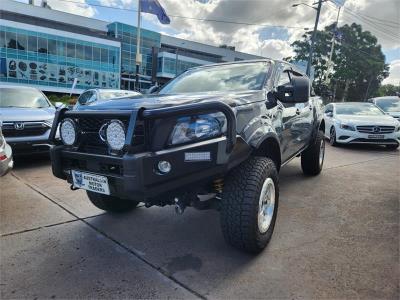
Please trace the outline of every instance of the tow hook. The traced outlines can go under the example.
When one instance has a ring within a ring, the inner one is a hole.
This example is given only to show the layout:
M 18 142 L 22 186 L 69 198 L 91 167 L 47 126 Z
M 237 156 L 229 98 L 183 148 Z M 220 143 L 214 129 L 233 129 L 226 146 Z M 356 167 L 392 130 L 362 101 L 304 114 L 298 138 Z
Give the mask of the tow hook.
M 175 205 L 175 212 L 180 215 L 182 215 L 183 214 L 186 207 L 185 203 L 178 198 L 176 198 L 174 199 Z
M 75 187 L 73 187 L 75 186 L 71 184 L 70 187 L 71 190 L 74 191 L 79 189 Z

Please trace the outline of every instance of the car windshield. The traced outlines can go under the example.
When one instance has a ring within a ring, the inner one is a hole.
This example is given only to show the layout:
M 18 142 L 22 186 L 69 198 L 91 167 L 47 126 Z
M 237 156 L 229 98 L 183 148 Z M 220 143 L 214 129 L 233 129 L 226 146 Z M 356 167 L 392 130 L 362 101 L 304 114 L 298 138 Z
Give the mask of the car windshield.
M 0 88 L 0 107 L 4 108 L 8 107 L 25 108 L 47 108 L 51 106 L 48 101 L 43 94 L 39 91 L 35 89 L 31 88 Z
M 116 98 L 120 98 L 124 97 L 140 95 L 136 92 L 124 91 L 101 91 L 100 94 L 101 99 L 104 100 Z
M 360 103 L 358 104 L 340 104 L 336 105 L 336 114 L 339 115 L 372 115 L 370 116 L 379 115 L 383 115 L 384 113 L 378 108 L 373 104 L 367 103 Z
M 159 94 L 166 94 L 187 93 L 224 91 L 228 92 L 232 91 L 251 90 L 259 90 L 262 88 L 268 72 L 270 64 L 269 62 L 256 62 L 252 63 L 231 64 L 191 69 L 182 74 L 168 84 L 161 90 Z
M 384 111 L 387 112 L 400 112 L 400 98 L 398 97 L 394 98 L 392 98 L 380 99 L 376 100 L 376 105 Z

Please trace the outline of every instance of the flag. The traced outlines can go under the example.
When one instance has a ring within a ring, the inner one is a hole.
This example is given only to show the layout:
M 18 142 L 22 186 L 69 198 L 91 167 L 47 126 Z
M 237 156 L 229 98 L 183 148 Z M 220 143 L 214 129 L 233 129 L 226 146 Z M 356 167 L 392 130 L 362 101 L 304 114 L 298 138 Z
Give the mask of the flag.
M 167 15 L 164 9 L 157 0 L 139 0 L 140 2 L 140 11 L 146 13 L 148 13 L 156 15 L 159 21 L 163 24 L 170 24 L 170 19 Z

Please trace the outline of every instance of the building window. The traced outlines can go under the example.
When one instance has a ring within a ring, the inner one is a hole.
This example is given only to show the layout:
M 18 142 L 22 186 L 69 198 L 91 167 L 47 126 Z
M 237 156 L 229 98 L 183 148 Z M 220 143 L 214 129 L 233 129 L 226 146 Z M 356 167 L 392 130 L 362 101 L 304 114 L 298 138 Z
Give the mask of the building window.
M 48 41 L 48 53 L 54 55 L 58 54 L 57 53 L 57 51 L 56 40 L 50 39 Z
M 85 59 L 84 46 L 78 43 L 76 45 L 76 58 L 81 59 Z
M 0 48 L 6 48 L 6 44 L 5 31 L 0 31 Z
M 62 41 L 57 41 L 57 55 L 62 56 L 66 56 L 66 42 Z
M 17 49 L 20 50 L 27 50 L 27 36 L 24 34 L 18 34 L 17 37 Z
M 36 52 L 38 51 L 37 38 L 38 37 L 29 35 L 28 38 L 28 51 Z
M 90 46 L 84 46 L 84 52 L 86 61 L 87 60 L 92 60 L 92 47 Z
M 101 62 L 104 63 L 108 63 L 108 49 L 106 49 L 102 48 L 101 51 Z
M 6 32 L 6 40 L 7 48 L 16 49 L 16 33 L 12 32 Z
M 47 39 L 46 38 L 38 37 L 38 52 L 41 53 L 48 53 L 47 43 Z
M 71 42 L 67 42 L 67 56 L 70 57 L 75 58 L 75 43 Z
M 96 61 L 100 61 L 100 49 L 96 47 L 93 47 L 93 60 Z

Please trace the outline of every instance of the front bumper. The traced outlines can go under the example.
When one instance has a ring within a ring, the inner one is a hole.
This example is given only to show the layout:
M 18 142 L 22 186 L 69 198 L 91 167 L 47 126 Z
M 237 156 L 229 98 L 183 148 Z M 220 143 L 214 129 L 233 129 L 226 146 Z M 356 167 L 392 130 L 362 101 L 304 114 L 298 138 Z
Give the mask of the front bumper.
M 126 154 L 121 157 L 117 157 L 76 152 L 67 149 L 63 146 L 56 146 L 51 151 L 52 169 L 55 176 L 66 180 L 72 184 L 71 170 L 76 170 L 106 176 L 108 180 L 111 195 L 122 198 L 142 201 L 146 199 L 155 197 L 163 193 L 176 190 L 185 191 L 192 190 L 205 179 L 209 180 L 226 172 L 229 165 L 229 156 L 226 152 L 227 139 L 224 137 L 155 152 L 147 152 L 135 154 Z M 185 153 L 199 153 L 210 152 L 210 160 L 204 161 L 185 161 Z M 162 160 L 170 162 L 172 168 L 168 174 L 160 174 L 157 170 L 157 163 Z
M 49 137 L 51 129 L 48 129 L 43 135 L 35 136 L 26 136 L 10 137 L 6 137 L 6 141 L 12 147 L 14 154 L 22 154 L 39 153 L 48 152 L 52 146 L 49 140 Z
M 362 133 L 355 131 L 346 130 L 336 127 L 336 139 L 337 143 L 346 144 L 366 144 L 389 145 L 395 145 L 400 143 L 400 133 L 399 131 L 391 133 L 385 134 L 380 134 L 384 137 L 380 138 L 371 138 L 371 134 L 366 133 Z

